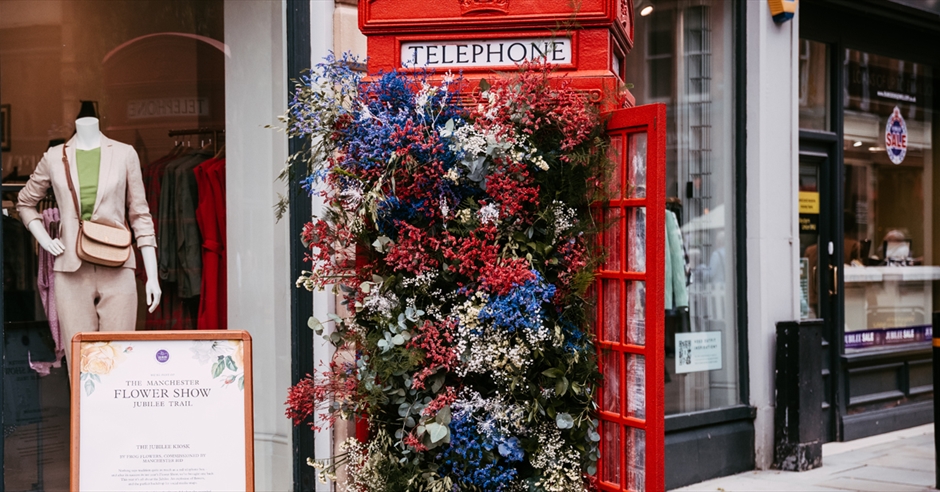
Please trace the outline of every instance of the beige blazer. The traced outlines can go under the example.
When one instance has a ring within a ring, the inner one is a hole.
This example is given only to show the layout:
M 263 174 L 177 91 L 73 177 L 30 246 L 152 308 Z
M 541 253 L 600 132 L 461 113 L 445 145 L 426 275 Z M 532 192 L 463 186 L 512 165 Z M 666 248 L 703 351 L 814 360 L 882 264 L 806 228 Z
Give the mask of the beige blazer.
M 133 231 L 138 247 L 149 246 L 156 247 L 153 224 L 142 181 L 138 155 L 132 146 L 101 136 L 101 158 L 97 193 L 91 221 L 123 228 L 127 222 Z M 54 271 L 71 272 L 78 270 L 82 263 L 76 252 L 76 242 L 79 226 L 79 212 L 75 209 L 68 186 L 62 159 L 62 144 L 48 149 L 18 196 L 17 211 L 25 225 L 43 218 L 35 206 L 45 197 L 50 186 L 52 186 L 60 213 L 59 236 L 65 247 L 65 252 L 55 259 Z M 80 189 L 75 154 L 75 137 L 65 144 L 71 178 L 78 194 Z M 133 251 L 123 266 L 127 268 L 135 268 L 136 262 Z

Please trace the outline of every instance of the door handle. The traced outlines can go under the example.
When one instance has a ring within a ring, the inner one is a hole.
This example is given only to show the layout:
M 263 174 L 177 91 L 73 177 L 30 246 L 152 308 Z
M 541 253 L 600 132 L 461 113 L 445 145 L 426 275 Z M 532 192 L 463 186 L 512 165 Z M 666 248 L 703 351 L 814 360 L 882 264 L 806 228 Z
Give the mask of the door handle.
M 829 290 L 829 294 L 834 296 L 838 294 L 838 266 L 834 266 L 830 265 L 829 268 L 832 273 L 832 285 Z

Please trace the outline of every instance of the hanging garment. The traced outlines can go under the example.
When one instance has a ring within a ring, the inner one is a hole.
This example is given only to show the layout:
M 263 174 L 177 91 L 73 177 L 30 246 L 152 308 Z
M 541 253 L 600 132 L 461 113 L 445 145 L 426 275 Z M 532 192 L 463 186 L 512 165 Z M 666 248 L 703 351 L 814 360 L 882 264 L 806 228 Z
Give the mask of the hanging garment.
M 61 360 L 65 353 L 65 344 L 61 335 L 55 298 L 54 265 L 55 256 L 40 247 L 38 258 L 39 262 L 37 284 L 41 301 L 46 315 L 54 346 L 55 362 L 34 361 L 31 353 L 29 360 L 30 367 L 42 376 L 48 375 L 52 368 L 61 367 Z M 58 237 L 58 226 L 60 219 L 58 207 L 42 211 L 43 224 L 50 237 L 54 239 Z
M 178 167 L 176 171 L 176 217 L 178 258 L 180 269 L 179 286 L 181 298 L 199 297 L 202 277 L 202 258 L 203 242 L 196 216 L 196 209 L 199 199 L 199 193 L 194 171 L 194 168 L 212 156 L 196 153 L 203 157 L 199 160 L 194 160 Z
M 198 202 L 198 190 L 192 169 L 212 156 L 202 152 L 198 152 L 181 157 L 166 166 L 161 184 L 160 197 L 160 212 L 157 220 L 162 223 L 158 240 L 161 250 L 159 265 L 161 279 L 176 282 L 179 297 L 184 299 L 198 296 L 201 280 L 202 242 L 195 216 L 195 209 Z
M 688 306 L 688 289 L 686 281 L 686 265 L 683 250 L 681 233 L 676 215 L 672 211 L 666 210 L 666 259 L 665 263 L 666 287 L 665 309 L 671 309 Z
M 160 303 L 153 313 L 147 313 L 144 325 L 144 330 L 190 330 L 196 328 L 196 315 L 198 307 L 198 299 L 194 302 L 179 298 L 179 289 L 175 281 L 178 269 L 173 259 L 176 255 L 175 240 L 175 232 L 172 201 L 172 193 L 164 196 L 167 183 L 164 180 L 169 167 L 189 159 L 190 155 L 179 156 L 173 153 L 157 160 L 144 168 L 143 175 L 147 198 L 152 210 L 156 210 L 154 225 L 157 232 L 159 267 L 162 294 Z M 173 277 L 172 281 L 166 277 Z
M 142 169 L 142 179 L 144 186 L 146 199 L 152 212 L 152 217 L 155 234 L 159 240 L 159 209 L 160 187 L 162 178 L 166 165 L 175 159 L 175 155 L 167 155 L 156 160 L 146 165 Z M 146 274 L 141 256 L 137 250 L 137 268 L 135 274 L 142 282 L 146 282 Z
M 226 329 L 224 322 L 227 308 L 226 300 L 224 239 L 221 235 L 220 218 L 225 216 L 224 196 L 218 196 L 219 187 L 212 183 L 217 177 L 209 171 L 219 165 L 224 166 L 224 159 L 211 159 L 193 168 L 197 183 L 199 200 L 196 211 L 196 217 L 203 238 L 202 277 L 199 311 L 197 326 L 200 329 Z

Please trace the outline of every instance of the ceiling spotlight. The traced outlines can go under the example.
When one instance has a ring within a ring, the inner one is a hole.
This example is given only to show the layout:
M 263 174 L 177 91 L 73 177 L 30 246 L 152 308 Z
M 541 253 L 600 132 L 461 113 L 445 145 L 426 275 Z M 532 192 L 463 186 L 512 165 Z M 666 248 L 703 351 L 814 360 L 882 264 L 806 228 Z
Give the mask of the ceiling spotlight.
M 864 144 L 860 141 L 855 141 L 853 145 L 853 147 L 860 147 Z
M 653 3 L 649 0 L 641 0 L 636 4 L 636 9 L 639 13 L 639 15 L 644 17 L 649 15 L 653 12 L 654 8 Z
M 873 152 L 881 152 L 887 150 L 883 147 L 873 146 L 868 148 L 868 151 Z

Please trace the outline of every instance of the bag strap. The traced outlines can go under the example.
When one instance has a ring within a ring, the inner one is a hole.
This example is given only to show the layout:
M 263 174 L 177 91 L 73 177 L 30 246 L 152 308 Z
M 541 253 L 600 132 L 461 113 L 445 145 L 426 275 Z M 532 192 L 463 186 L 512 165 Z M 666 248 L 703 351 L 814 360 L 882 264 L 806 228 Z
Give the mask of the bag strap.
M 70 168 L 66 153 L 66 149 L 67 145 L 63 145 L 62 156 L 62 161 L 64 166 L 66 178 L 68 186 L 78 218 L 80 226 L 83 224 L 82 214 L 75 188 L 70 175 Z

